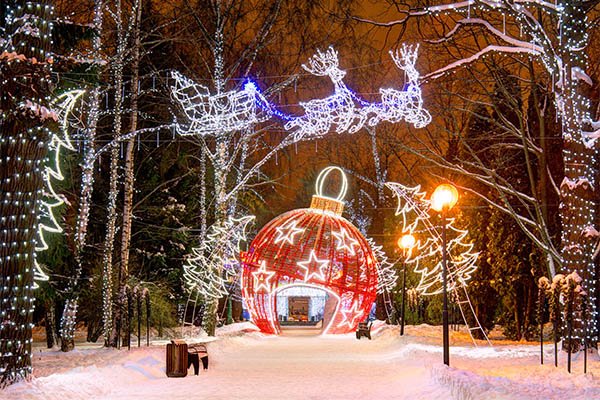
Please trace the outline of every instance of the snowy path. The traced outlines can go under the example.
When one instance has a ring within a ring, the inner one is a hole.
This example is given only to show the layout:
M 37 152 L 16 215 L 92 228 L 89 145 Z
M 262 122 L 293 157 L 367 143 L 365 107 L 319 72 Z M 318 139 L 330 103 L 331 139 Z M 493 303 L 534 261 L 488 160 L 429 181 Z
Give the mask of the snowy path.
M 357 341 L 353 336 L 308 336 L 300 331 L 291 331 L 279 337 L 266 337 L 255 332 L 234 336 L 223 336 L 217 341 L 209 344 L 210 364 L 208 371 L 201 371 L 199 376 L 189 375 L 185 378 L 166 378 L 164 371 L 164 346 L 134 349 L 129 352 L 103 349 L 85 350 L 70 353 L 48 352 L 35 356 L 34 363 L 37 378 L 31 382 L 14 385 L 0 392 L 1 399 L 206 399 L 427 399 L 600 399 L 600 363 L 596 362 L 591 365 L 592 374 L 584 375 L 579 372 L 568 375 L 563 367 L 538 366 L 537 346 L 516 345 L 477 349 L 454 342 L 451 351 L 452 369 L 441 365 L 441 350 L 436 335 L 429 335 L 436 327 L 422 328 L 409 326 L 408 335 L 399 338 L 396 330 L 384 328 L 374 334 L 374 339 Z M 547 362 L 551 362 L 549 352 Z

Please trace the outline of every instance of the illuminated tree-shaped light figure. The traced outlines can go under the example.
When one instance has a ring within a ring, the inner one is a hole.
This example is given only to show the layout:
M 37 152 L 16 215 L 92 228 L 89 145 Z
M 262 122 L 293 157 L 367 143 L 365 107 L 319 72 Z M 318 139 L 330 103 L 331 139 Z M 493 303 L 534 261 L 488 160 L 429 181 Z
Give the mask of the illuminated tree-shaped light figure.
M 217 223 L 211 226 L 206 238 L 199 247 L 194 249 L 184 266 L 184 281 L 189 292 L 188 303 L 195 305 L 199 297 L 205 300 L 214 300 L 230 294 L 230 288 L 238 282 L 240 270 L 239 265 L 240 244 L 247 239 L 246 232 L 249 223 L 254 220 L 255 216 L 246 216 L 241 218 L 230 218 L 222 224 Z M 184 324 L 187 318 L 184 314 Z M 187 305 L 185 311 L 187 314 Z
M 406 264 L 414 266 L 414 271 L 422 276 L 415 290 L 422 295 L 435 295 L 443 292 L 443 258 L 442 237 L 437 226 L 432 221 L 430 215 L 432 208 L 432 202 L 426 197 L 426 193 L 420 191 L 420 186 L 409 187 L 393 182 L 389 182 L 385 185 L 391 189 L 398 198 L 398 204 L 396 215 L 402 215 L 402 233 L 411 234 L 420 239 L 410 249 L 407 253 Z M 471 303 L 466 289 L 468 280 L 477 268 L 476 263 L 479 253 L 473 251 L 473 245 L 464 241 L 469 231 L 456 229 L 453 225 L 453 219 L 446 219 L 446 233 L 448 237 L 446 244 L 447 258 L 447 290 L 452 293 L 475 346 L 478 345 L 471 331 L 478 329 L 491 347 L 490 342 L 485 331 L 482 327 Z M 466 315 L 469 311 L 474 322 L 470 327 Z
M 430 215 L 431 203 L 426 197 L 426 193 L 420 191 L 420 186 L 412 187 L 407 187 L 395 182 L 389 182 L 385 185 L 390 188 L 398 198 L 399 204 L 395 215 L 402 215 L 403 220 L 402 227 L 402 233 L 410 233 L 421 239 L 426 236 L 426 240 L 419 240 L 408 255 L 405 263 L 414 265 L 414 272 L 421 274 L 417 290 L 424 295 L 434 295 L 442 292 L 442 238 Z M 479 253 L 473 251 L 473 245 L 464 241 L 468 231 L 456 229 L 453 225 L 453 219 L 447 219 L 447 227 L 449 239 L 447 243 L 448 261 L 448 290 L 455 290 L 457 286 L 466 285 L 472 274 L 477 268 L 476 261 Z
M 343 209 L 342 201 L 348 183 L 343 173 L 338 167 L 329 167 L 322 171 L 317 180 L 316 195 L 313 196 L 310 208 L 289 211 L 269 222 L 258 234 L 251 244 L 248 252 L 242 254 L 242 295 L 252 320 L 263 333 L 276 334 L 280 332 L 277 310 L 277 295 L 281 291 L 295 286 L 317 288 L 326 291 L 329 296 L 323 316 L 323 332 L 335 334 L 354 331 L 359 321 L 366 319 L 376 296 L 378 283 L 378 276 L 376 256 L 367 241 L 354 225 L 341 216 Z M 336 198 L 323 196 L 323 184 L 328 174 L 336 169 L 342 176 L 342 189 Z

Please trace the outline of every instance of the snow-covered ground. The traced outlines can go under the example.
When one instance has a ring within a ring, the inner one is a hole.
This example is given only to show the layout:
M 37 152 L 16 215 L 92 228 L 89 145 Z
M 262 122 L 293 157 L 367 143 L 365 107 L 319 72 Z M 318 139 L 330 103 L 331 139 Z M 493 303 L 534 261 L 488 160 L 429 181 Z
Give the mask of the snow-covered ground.
M 58 351 L 37 352 L 34 357 L 35 380 L 17 384 L 0 391 L 1 399 L 272 399 L 475 399 L 600 399 L 600 361 L 590 361 L 587 375 L 583 374 L 582 356 L 573 362 L 573 374 L 567 374 L 563 353 L 558 368 L 554 367 L 551 346 L 547 344 L 545 365 L 539 365 L 539 345 L 519 344 L 474 347 L 466 341 L 464 334 L 454 333 L 451 339 L 451 367 L 445 367 L 441 362 L 440 327 L 422 326 L 407 326 L 405 337 L 399 337 L 397 328 L 374 325 L 373 340 L 357 340 L 353 335 L 335 336 L 314 336 L 312 330 L 288 330 L 281 336 L 265 336 L 257 332 L 249 322 L 220 328 L 217 340 L 208 343 L 210 362 L 209 369 L 198 376 L 190 375 L 184 378 L 167 378 L 165 374 L 165 345 L 155 341 L 151 347 L 134 348 L 130 351 L 95 348 L 65 353 Z

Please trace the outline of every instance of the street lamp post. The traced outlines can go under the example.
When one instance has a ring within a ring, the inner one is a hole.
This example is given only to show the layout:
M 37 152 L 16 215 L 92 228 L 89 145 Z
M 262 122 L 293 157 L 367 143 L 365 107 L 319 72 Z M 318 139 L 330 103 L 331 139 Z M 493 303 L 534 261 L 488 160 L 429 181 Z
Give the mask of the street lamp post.
M 415 244 L 415 237 L 409 234 L 405 234 L 398 241 L 398 246 L 402 249 L 403 255 L 403 276 L 402 289 L 401 312 L 400 310 L 401 319 L 400 336 L 403 336 L 404 332 L 405 318 L 405 312 L 406 278 L 406 266 L 405 262 L 407 255 L 410 250 Z
M 432 195 L 431 202 L 431 207 L 440 213 L 442 220 L 442 265 L 443 269 L 442 273 L 443 283 L 443 358 L 444 364 L 449 366 L 449 338 L 448 315 L 447 286 L 447 260 L 446 237 L 446 212 L 452 208 L 456 203 L 458 199 L 458 193 L 455 187 L 449 184 L 442 184 L 437 187 Z

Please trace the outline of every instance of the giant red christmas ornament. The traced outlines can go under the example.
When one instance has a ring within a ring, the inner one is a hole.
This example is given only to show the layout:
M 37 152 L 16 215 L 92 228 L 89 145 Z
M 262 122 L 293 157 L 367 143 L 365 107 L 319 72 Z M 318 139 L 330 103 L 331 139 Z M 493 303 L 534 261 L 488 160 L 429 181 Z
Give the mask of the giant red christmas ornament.
M 277 294 L 284 290 L 296 286 L 304 286 L 322 289 L 330 295 L 323 316 L 323 333 L 347 333 L 355 330 L 358 323 L 366 319 L 376 297 L 377 279 L 377 261 L 367 241 L 354 225 L 341 216 L 343 209 L 343 200 L 348 181 L 339 167 L 329 167 L 322 171 L 317 180 L 317 187 L 310 208 L 289 211 L 269 222 L 258 234 L 251 244 L 248 252 L 241 254 L 243 268 L 242 281 L 242 295 L 252 320 L 263 333 L 280 334 L 277 307 Z M 329 173 L 334 170 L 340 171 L 342 178 L 342 187 L 337 198 L 323 197 L 323 185 Z

